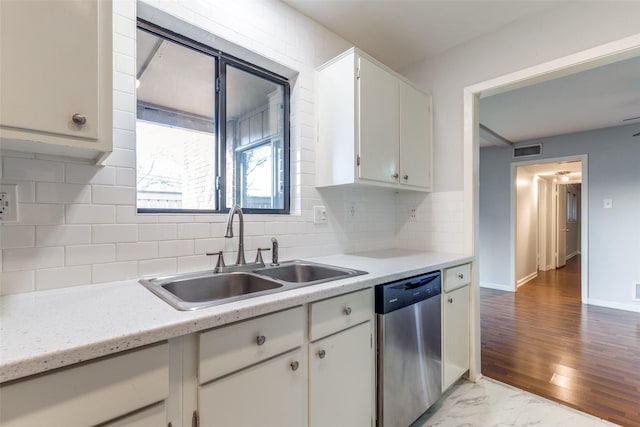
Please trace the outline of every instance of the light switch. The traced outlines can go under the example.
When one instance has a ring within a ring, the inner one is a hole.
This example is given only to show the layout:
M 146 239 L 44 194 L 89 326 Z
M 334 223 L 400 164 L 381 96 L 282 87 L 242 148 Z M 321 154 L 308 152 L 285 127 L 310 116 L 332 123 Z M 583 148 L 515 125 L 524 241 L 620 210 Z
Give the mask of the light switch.
M 608 209 L 612 208 L 612 199 L 603 199 L 603 208 Z

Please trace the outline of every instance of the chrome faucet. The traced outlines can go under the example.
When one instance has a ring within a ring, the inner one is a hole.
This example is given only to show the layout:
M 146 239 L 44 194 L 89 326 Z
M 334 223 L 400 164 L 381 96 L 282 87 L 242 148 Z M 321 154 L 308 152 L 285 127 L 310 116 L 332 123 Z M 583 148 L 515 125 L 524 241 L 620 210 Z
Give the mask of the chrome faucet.
M 239 240 L 237 256 L 236 261 L 236 265 L 246 265 L 244 247 L 244 226 L 243 213 L 239 205 L 235 205 L 230 208 L 227 220 L 227 229 L 224 237 L 229 238 L 234 237 L 233 232 L 233 219 L 236 212 L 239 217 Z

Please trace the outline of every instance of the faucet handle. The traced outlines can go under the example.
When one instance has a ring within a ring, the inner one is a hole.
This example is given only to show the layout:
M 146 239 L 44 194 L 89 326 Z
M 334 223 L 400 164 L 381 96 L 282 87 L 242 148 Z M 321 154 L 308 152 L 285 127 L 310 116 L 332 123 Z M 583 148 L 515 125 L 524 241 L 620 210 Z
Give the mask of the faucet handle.
M 279 264 L 278 260 L 279 256 L 278 250 L 279 246 L 276 237 L 272 237 L 271 239 L 272 247 L 272 261 L 271 266 L 278 266 Z
M 270 248 L 258 248 L 257 251 L 255 262 L 256 264 L 260 264 L 264 265 L 264 262 L 262 256 L 262 252 L 265 251 L 269 251 L 272 249 Z
M 226 265 L 225 264 L 224 258 L 223 251 L 220 251 L 216 252 L 206 253 L 207 256 L 218 255 L 218 259 L 216 265 L 214 269 L 214 273 L 220 273 Z

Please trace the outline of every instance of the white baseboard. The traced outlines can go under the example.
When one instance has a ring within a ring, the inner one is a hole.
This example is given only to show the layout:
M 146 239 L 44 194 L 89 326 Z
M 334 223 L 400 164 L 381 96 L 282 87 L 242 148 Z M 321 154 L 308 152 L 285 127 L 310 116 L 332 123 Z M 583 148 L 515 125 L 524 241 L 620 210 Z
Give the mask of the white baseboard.
M 568 260 L 574 257 L 580 253 L 578 252 L 574 252 L 566 256 L 566 260 Z
M 640 312 L 640 304 L 627 304 L 609 301 L 604 300 L 594 299 L 587 298 L 584 303 L 591 305 L 609 308 L 627 311 Z
M 538 274 L 537 270 L 536 272 L 532 273 L 517 281 L 517 287 L 521 286 L 528 282 L 528 281 L 532 280 L 536 278 Z
M 512 288 L 506 285 L 497 284 L 486 282 L 480 282 L 480 287 L 498 290 L 511 292 L 515 291 Z

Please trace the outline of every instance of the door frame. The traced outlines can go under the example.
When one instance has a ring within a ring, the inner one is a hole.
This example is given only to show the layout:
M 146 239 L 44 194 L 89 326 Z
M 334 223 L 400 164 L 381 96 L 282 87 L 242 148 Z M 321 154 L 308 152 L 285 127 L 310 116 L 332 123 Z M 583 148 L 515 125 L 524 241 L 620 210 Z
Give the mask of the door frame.
M 550 80 L 625 59 L 640 56 L 640 33 L 581 51 L 491 79 L 464 87 L 463 92 L 463 252 L 477 256 L 479 245 L 479 97 L 492 95 Z M 471 326 L 470 379 L 475 380 L 481 377 L 480 341 L 480 291 L 478 274 L 472 274 L 471 313 L 472 324 Z M 587 292 L 582 294 L 583 302 L 588 296 Z M 584 275 L 586 262 L 582 266 Z
M 581 299 L 583 304 L 587 304 L 588 294 L 588 200 L 588 156 L 585 154 L 577 154 L 575 155 L 524 161 L 511 161 L 510 182 L 510 277 L 509 291 L 517 292 L 516 261 L 516 233 L 517 225 L 516 220 L 517 208 L 516 197 L 517 187 L 516 183 L 517 173 L 517 168 L 541 164 L 581 161 L 582 178 L 581 219 L 582 217 L 581 240 L 582 250 L 581 255 L 582 259 L 581 268 Z M 552 249 L 554 258 L 557 251 L 555 247 L 556 243 L 552 241 Z M 551 208 L 557 210 L 557 207 L 553 202 Z M 558 263 L 554 261 L 554 267 Z

